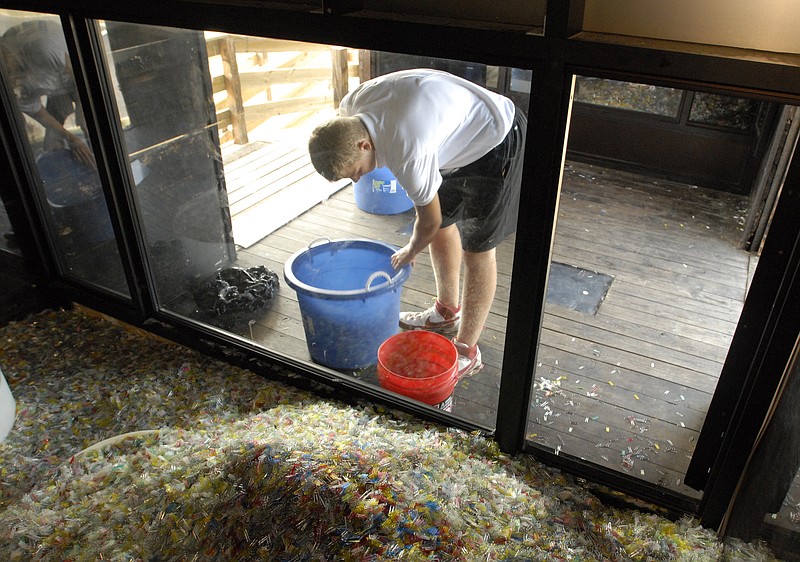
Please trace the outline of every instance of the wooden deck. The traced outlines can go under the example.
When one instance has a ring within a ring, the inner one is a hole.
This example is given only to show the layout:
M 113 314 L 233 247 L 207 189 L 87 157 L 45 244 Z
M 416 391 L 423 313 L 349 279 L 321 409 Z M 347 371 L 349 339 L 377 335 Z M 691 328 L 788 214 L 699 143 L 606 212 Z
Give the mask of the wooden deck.
M 223 152 L 228 202 L 233 221 L 233 234 L 238 246 L 248 248 L 291 220 L 327 198 L 347 184 L 349 180 L 330 183 L 316 173 L 310 161 L 307 149 L 288 143 L 270 143 L 261 141 L 251 143 L 234 151 Z
M 612 276 L 613 281 L 597 314 L 586 314 L 547 301 L 528 428 L 530 440 L 696 497 L 700 494 L 681 484 L 738 319 L 752 267 L 750 255 L 735 248 L 738 228 L 746 201 L 738 196 L 570 162 L 565 173 L 552 260 Z M 238 254 L 238 266 L 264 265 L 281 274 L 287 257 L 318 237 L 378 239 L 400 246 L 407 241 L 413 210 L 399 215 L 372 215 L 357 208 L 350 185 Z M 513 236 L 498 248 L 498 285 L 495 301 L 480 342 L 485 369 L 456 387 L 453 413 L 489 427 L 495 424 L 514 247 Z M 264 346 L 298 358 L 309 359 L 295 293 L 284 282 L 270 309 L 240 333 Z M 434 283 L 428 255 L 419 258 L 402 292 L 403 310 L 425 309 L 434 299 Z M 373 372 L 350 373 L 376 383 Z

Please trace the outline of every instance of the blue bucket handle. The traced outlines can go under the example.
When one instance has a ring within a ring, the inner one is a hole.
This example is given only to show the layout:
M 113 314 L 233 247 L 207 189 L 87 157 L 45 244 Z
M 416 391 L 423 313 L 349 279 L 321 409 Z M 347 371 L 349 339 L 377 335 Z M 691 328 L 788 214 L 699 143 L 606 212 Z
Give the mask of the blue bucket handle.
M 376 271 L 369 276 L 366 282 L 365 286 L 365 290 L 368 292 L 372 290 L 371 287 L 372 282 L 376 280 L 379 277 L 385 277 L 388 283 L 392 283 L 392 277 L 387 273 L 383 271 Z
M 309 243 L 307 247 L 309 249 L 313 248 L 312 247 L 316 242 L 325 241 L 328 243 L 331 243 L 331 239 L 325 236 L 321 236 L 314 239 L 310 242 Z

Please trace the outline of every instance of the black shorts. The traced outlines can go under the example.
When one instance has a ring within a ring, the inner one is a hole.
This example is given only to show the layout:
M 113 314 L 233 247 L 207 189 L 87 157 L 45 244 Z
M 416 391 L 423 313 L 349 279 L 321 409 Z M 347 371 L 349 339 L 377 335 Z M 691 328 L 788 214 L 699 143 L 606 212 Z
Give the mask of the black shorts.
M 463 250 L 470 252 L 483 252 L 496 247 L 510 234 L 516 230 L 527 120 L 523 113 L 517 108 L 511 130 L 500 144 L 478 160 L 466 166 L 450 170 L 441 170 L 443 181 L 438 191 L 442 213 L 442 228 L 456 224 L 461 234 Z

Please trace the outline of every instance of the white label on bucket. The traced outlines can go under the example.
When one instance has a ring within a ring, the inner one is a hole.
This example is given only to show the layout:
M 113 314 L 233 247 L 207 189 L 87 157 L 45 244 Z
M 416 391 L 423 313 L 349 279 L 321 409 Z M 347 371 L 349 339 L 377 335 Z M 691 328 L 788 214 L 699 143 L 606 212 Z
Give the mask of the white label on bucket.
M 386 193 L 393 194 L 397 192 L 397 180 L 393 179 L 385 181 L 381 180 L 372 180 L 372 188 L 373 192 L 381 192 Z

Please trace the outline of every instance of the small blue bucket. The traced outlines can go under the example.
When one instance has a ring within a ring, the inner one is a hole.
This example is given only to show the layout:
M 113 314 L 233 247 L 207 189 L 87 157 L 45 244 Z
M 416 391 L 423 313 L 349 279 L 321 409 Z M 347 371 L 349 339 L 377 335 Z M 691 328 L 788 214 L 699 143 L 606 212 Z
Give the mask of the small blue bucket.
M 366 174 L 360 178 L 354 187 L 355 202 L 359 209 L 375 214 L 396 214 L 404 212 L 412 208 L 413 203 L 397 180 L 387 168 L 381 167 Z
M 285 264 L 284 277 L 288 285 L 296 291 L 309 351 L 313 361 L 335 369 L 346 370 L 359 369 L 377 364 L 377 350 L 383 342 L 398 331 L 401 287 L 410 274 L 410 265 L 397 271 L 392 267 L 390 259 L 397 249 L 385 243 L 363 239 L 335 240 L 321 239 L 327 242 L 316 245 L 314 240 L 306 249 L 294 253 Z

